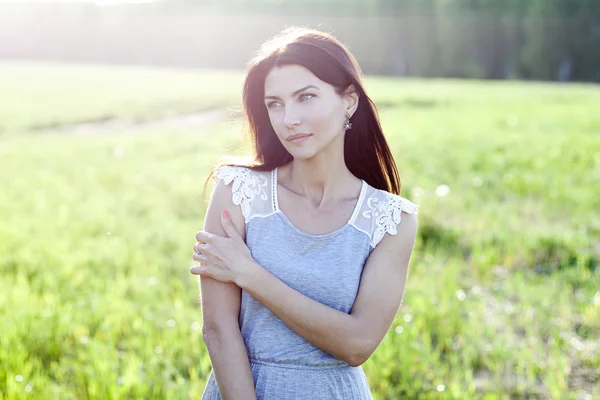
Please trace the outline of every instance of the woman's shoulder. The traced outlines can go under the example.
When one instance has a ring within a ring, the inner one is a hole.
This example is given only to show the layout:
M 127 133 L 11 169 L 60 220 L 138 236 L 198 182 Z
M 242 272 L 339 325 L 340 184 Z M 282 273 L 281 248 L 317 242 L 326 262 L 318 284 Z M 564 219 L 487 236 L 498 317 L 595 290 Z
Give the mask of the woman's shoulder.
M 364 202 L 367 209 L 365 212 L 374 210 L 375 209 L 380 212 L 385 210 L 392 211 L 397 210 L 410 214 L 418 214 L 420 206 L 412 201 L 402 196 L 380 189 L 375 188 L 367 184 L 368 187 Z
M 271 190 L 269 175 L 272 171 L 261 171 L 252 169 L 246 166 L 238 165 L 220 165 L 214 169 L 214 190 L 217 191 L 220 186 L 228 186 L 233 204 L 240 207 L 246 223 L 256 214 L 257 210 L 265 209 L 261 205 L 268 201 Z
M 402 220 L 404 212 L 406 214 L 417 216 L 420 206 L 404 197 L 379 189 L 373 187 L 369 185 L 366 195 L 355 222 L 360 230 L 366 233 L 371 239 L 371 244 L 373 248 L 379 243 L 386 233 L 393 235 L 397 235 L 397 229 Z
M 247 166 L 241 165 L 220 165 L 214 168 L 214 181 L 223 180 L 226 185 L 230 184 L 234 180 L 238 179 L 241 181 L 255 180 L 260 178 L 261 179 L 270 172 L 260 171 L 251 168 Z

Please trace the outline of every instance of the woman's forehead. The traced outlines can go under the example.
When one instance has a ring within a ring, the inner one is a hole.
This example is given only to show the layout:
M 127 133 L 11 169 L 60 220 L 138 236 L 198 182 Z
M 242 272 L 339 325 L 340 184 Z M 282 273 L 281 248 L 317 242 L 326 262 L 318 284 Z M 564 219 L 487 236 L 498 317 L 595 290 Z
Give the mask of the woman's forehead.
M 321 90 L 326 90 L 326 87 L 330 85 L 316 77 L 312 72 L 303 66 L 295 65 L 285 65 L 275 67 L 269 72 L 265 80 L 265 96 L 275 96 L 279 97 L 288 96 L 292 96 L 295 91 L 308 86 L 315 87 Z

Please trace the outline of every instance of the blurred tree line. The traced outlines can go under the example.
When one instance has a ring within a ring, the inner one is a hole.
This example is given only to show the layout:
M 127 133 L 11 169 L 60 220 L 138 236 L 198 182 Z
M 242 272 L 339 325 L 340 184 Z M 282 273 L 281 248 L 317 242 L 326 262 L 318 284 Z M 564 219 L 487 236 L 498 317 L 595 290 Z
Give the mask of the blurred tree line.
M 176 0 L 180 3 L 208 6 L 222 11 L 315 16 L 391 16 L 421 18 L 427 26 L 426 34 L 430 52 L 417 73 L 421 76 L 446 76 L 470 78 L 559 80 L 600 82 L 600 0 L 300 0 Z

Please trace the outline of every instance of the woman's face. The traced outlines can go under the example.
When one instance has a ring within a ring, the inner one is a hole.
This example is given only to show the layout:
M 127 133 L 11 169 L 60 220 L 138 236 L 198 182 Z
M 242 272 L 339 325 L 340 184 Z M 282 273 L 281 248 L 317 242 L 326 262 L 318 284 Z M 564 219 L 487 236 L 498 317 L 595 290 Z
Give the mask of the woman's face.
M 308 159 L 321 151 L 337 139 L 343 139 L 345 131 L 343 127 L 346 111 L 351 116 L 355 109 L 354 103 L 357 99 L 355 95 L 339 96 L 332 85 L 317 78 L 310 70 L 298 65 L 287 65 L 273 68 L 266 77 L 265 84 L 265 103 L 273 129 L 284 146 L 294 158 Z M 300 139 L 293 140 L 296 135 L 304 135 Z

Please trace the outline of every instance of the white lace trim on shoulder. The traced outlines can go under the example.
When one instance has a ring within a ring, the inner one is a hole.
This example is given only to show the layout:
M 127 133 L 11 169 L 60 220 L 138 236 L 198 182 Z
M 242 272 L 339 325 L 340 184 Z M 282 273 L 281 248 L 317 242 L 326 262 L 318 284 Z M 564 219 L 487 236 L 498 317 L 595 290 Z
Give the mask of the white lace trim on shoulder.
M 267 194 L 268 186 L 268 179 L 264 174 L 254 173 L 249 168 L 237 166 L 222 166 L 217 168 L 214 175 L 215 185 L 218 180 L 222 180 L 225 185 L 229 185 L 233 180 L 232 193 L 232 200 L 235 205 L 239 205 L 246 222 L 248 222 L 251 215 L 251 210 L 252 202 L 258 194 L 263 201 L 268 200 Z
M 396 195 L 386 193 L 385 198 L 372 197 L 367 200 L 367 209 L 361 214 L 366 218 L 371 219 L 371 246 L 374 248 L 383 238 L 386 232 L 392 235 L 397 235 L 397 226 L 401 221 L 401 214 L 403 211 L 410 214 L 418 214 L 419 205 L 413 203 L 406 199 Z

